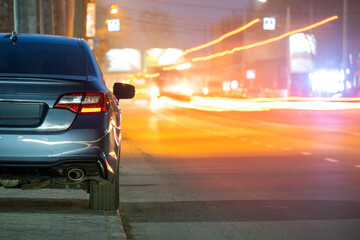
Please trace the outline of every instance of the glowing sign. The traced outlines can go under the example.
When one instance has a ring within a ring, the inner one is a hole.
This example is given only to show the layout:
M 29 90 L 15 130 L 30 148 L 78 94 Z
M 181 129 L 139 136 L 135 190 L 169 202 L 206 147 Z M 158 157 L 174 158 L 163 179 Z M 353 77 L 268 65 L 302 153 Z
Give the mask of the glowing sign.
M 183 50 L 174 48 L 154 48 L 147 50 L 145 53 L 145 63 L 147 67 L 162 66 L 170 65 L 174 64 L 178 64 L 182 62 L 183 62 Z
M 263 29 L 266 30 L 275 30 L 276 21 L 275 18 L 271 17 L 264 17 L 263 20 Z
M 255 79 L 256 77 L 256 71 L 252 69 L 248 69 L 247 71 L 246 69 L 246 78 L 249 79 Z
M 297 73 L 312 72 L 314 68 L 314 57 L 316 54 L 316 42 L 314 34 L 297 33 L 289 37 L 289 43 L 290 61 L 291 71 Z
M 86 28 L 86 36 L 89 37 L 95 37 L 95 24 L 96 8 L 95 3 L 88 3 L 87 6 L 87 11 Z
M 107 24 L 108 22 L 108 31 L 112 32 L 116 31 L 120 31 L 120 20 L 118 19 L 108 19 Z
M 314 92 L 323 93 L 335 93 L 340 92 L 344 90 L 344 77 L 342 73 L 338 70 L 336 69 L 330 70 L 322 69 L 310 74 L 309 73 L 309 78 L 311 81 L 311 85 L 312 89 Z
M 140 51 L 135 49 L 126 48 L 124 49 L 112 49 L 107 52 L 106 55 L 109 65 L 108 71 L 111 72 L 137 72 L 141 71 L 141 55 Z

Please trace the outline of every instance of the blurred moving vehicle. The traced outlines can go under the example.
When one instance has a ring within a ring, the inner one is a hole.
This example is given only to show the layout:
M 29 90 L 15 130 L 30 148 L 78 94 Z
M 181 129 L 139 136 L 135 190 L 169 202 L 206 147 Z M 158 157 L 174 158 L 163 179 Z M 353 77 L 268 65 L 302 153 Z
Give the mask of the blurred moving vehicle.
M 46 187 L 51 188 L 83 189 L 90 194 L 90 208 L 96 209 L 109 210 L 117 209 L 119 204 L 119 172 L 121 125 L 121 112 L 118 107 L 118 99 L 129 99 L 134 97 L 135 89 L 131 84 L 114 83 L 113 93 L 106 87 L 101 71 L 86 41 L 79 39 L 56 36 L 38 35 L 18 35 L 14 32 L 10 34 L 0 34 L 0 185 L 6 188 L 39 189 Z

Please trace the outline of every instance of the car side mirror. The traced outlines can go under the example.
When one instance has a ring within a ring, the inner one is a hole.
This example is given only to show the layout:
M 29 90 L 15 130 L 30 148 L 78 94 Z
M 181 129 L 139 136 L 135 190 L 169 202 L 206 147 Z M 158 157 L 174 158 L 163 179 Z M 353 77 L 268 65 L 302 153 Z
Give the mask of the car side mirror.
M 115 83 L 113 86 L 113 92 L 117 99 L 130 99 L 134 97 L 135 95 L 135 91 L 136 91 L 134 86 L 129 84 L 121 83 Z

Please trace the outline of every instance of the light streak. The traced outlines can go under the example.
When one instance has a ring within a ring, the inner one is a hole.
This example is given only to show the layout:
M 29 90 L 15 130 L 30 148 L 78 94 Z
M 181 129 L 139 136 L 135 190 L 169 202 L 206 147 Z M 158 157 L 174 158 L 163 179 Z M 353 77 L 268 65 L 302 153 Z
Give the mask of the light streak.
M 151 78 L 155 78 L 160 76 L 160 73 L 158 72 L 156 73 L 141 73 L 133 74 L 129 74 L 125 77 L 127 77 L 127 79 L 123 79 L 122 78 L 121 83 L 126 83 L 130 84 L 132 80 L 138 79 L 141 78 L 147 78 L 145 79 Z
M 191 63 L 184 63 L 182 64 L 174 65 L 166 67 L 164 67 L 161 69 L 165 71 L 176 70 L 185 70 L 190 68 L 191 67 Z
M 160 76 L 160 73 L 148 73 L 150 74 L 145 74 L 144 77 L 147 78 L 154 78 Z
M 236 52 L 249 49 L 263 45 L 277 41 L 278 41 L 296 33 L 307 31 L 314 28 L 322 25 L 334 20 L 338 19 L 337 15 L 330 17 L 311 25 L 285 33 L 279 36 L 262 41 L 247 45 L 234 48 L 232 50 L 228 50 L 214 54 L 202 57 L 198 57 L 192 58 L 192 62 L 204 61 L 212 59 L 226 55 L 232 54 Z
M 191 68 L 191 63 L 184 63 L 186 64 L 179 65 L 175 68 L 179 71 L 185 70 Z
M 260 21 L 260 19 L 258 18 L 254 20 L 243 26 L 225 34 L 218 38 L 214 40 L 204 44 L 185 50 L 183 54 L 184 56 L 192 52 L 197 51 L 201 49 L 205 48 L 218 43 L 227 38 L 231 36 L 241 32 L 252 26 Z
M 161 69 L 165 71 L 176 70 L 177 65 L 173 65 L 171 66 L 164 67 Z
M 168 104 L 179 107 L 209 111 L 223 112 L 224 111 L 268 111 L 274 109 L 287 109 L 310 110 L 335 110 L 356 109 L 360 109 L 360 98 L 343 98 L 339 99 L 321 98 L 290 97 L 286 98 L 250 99 L 237 99 L 201 97 L 195 96 L 191 98 L 190 102 L 177 101 L 169 98 L 163 97 L 160 98 L 161 101 Z

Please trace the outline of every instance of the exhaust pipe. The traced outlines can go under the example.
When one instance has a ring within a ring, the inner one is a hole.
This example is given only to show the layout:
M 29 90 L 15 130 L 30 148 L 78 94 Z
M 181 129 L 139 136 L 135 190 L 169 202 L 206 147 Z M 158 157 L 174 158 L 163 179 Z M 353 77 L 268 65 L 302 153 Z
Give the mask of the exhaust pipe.
M 85 176 L 85 172 L 82 169 L 75 167 L 71 168 L 69 168 L 66 172 L 66 177 L 71 181 L 78 181 L 82 180 Z

